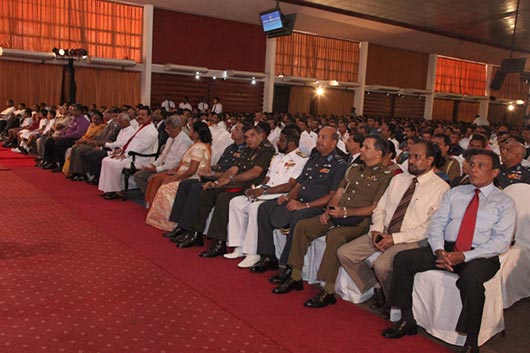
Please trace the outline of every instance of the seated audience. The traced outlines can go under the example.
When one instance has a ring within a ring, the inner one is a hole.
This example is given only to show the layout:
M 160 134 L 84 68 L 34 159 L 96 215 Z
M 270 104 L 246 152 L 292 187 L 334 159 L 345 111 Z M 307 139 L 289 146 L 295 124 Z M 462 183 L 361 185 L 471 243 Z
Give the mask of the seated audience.
M 136 131 L 122 147 L 114 150 L 110 156 L 104 158 L 102 162 L 98 187 L 103 193 L 103 197 L 108 200 L 116 199 L 122 197 L 121 192 L 123 188 L 123 177 L 122 172 L 124 168 L 129 168 L 133 165 L 137 169 L 149 164 L 154 160 L 154 157 L 136 157 L 134 161 L 128 152 L 134 152 L 144 154 L 153 154 L 157 151 L 158 145 L 158 133 L 151 121 L 151 112 L 150 108 L 146 106 L 142 106 L 138 111 L 137 116 L 137 120 L 139 127 Z
M 201 122 L 195 122 L 192 126 L 190 133 L 193 143 L 183 155 L 179 164 L 165 172 L 154 175 L 149 181 L 145 198 L 146 206 L 149 210 L 146 220 L 146 223 L 159 229 L 169 231 L 175 227 L 175 223 L 169 220 L 170 214 L 176 195 L 181 180 L 188 179 L 198 179 L 197 171 L 210 165 L 211 157 L 211 146 L 212 140 L 210 131 L 205 123 Z M 169 118 L 167 127 L 179 121 L 172 118 Z M 171 137 L 174 132 L 169 129 L 169 134 Z M 182 136 L 188 136 L 181 132 Z
M 274 200 L 267 201 L 260 205 L 258 212 L 258 245 L 257 252 L 261 257 L 259 262 L 254 266 L 250 268 L 250 272 L 259 273 L 278 268 L 278 262 L 276 258 L 273 237 L 273 229 L 289 228 L 289 233 L 285 247 L 279 260 L 279 264 L 283 272 L 286 268 L 293 235 L 296 223 L 303 219 L 320 215 L 337 189 L 340 181 L 344 175 L 347 165 L 343 159 L 335 152 L 339 136 L 334 128 L 327 126 L 320 130 L 316 150 L 306 163 L 301 174 L 286 195 Z
M 181 162 L 184 155 L 188 149 L 192 145 L 192 141 L 188 135 L 182 131 L 182 122 L 178 117 L 174 116 L 167 119 L 164 125 L 169 137 L 161 153 L 152 164 L 144 166 L 133 175 L 137 186 L 145 196 L 146 204 L 148 209 L 161 183 L 164 178 L 157 177 L 169 175 L 165 172 L 177 168 Z M 158 179 L 159 183 L 152 183 L 154 177 Z M 146 193 L 148 182 L 150 192 Z M 189 136 L 192 136 L 191 131 Z
M 412 291 L 415 273 L 436 269 L 456 273 L 459 277 L 456 283 L 462 297 L 462 310 L 455 330 L 467 335 L 465 344 L 462 352 L 471 353 L 479 353 L 478 340 L 483 313 L 485 297 L 484 283 L 493 277 L 500 268 L 499 255 L 508 250 L 513 234 L 516 215 L 514 201 L 493 185 L 493 180 L 499 173 L 500 164 L 498 156 L 491 151 L 479 150 L 471 158 L 469 172 L 471 184 L 450 189 L 444 196 L 438 210 L 434 213 L 427 231 L 429 246 L 416 249 L 407 250 L 397 254 L 394 260 L 394 273 L 390 290 L 389 305 L 401 309 L 402 319 L 389 328 L 384 330 L 382 334 L 385 338 L 400 338 L 406 335 L 413 335 L 418 332 L 412 309 Z
M 284 128 L 280 133 L 277 145 L 279 153 L 273 157 L 266 177 L 259 187 L 245 190 L 245 195 L 237 196 L 230 201 L 228 229 L 228 246 L 235 247 L 232 253 L 223 255 L 227 259 L 235 259 L 241 257 L 246 258 L 237 265 L 241 268 L 247 268 L 256 264 L 260 257 L 256 254 L 257 246 L 257 215 L 259 206 L 267 200 L 276 199 L 292 188 L 303 168 L 308 158 L 302 154 L 298 148 L 300 136 L 299 128 L 293 124 Z
M 286 270 L 281 274 L 272 278 L 271 282 L 282 285 L 273 289 L 273 293 L 280 294 L 303 289 L 302 272 L 304 257 L 312 241 L 326 235 L 326 248 L 317 273 L 317 279 L 325 284 L 317 295 L 306 301 L 304 305 L 311 308 L 319 308 L 336 302 L 334 294 L 336 281 L 340 266 L 337 256 L 337 249 L 368 231 L 371 214 L 387 187 L 393 175 L 383 164 L 383 156 L 387 154 L 388 149 L 387 140 L 380 136 L 367 136 L 363 142 L 361 153 L 362 164 L 353 164 L 348 168 L 335 193 L 327 205 L 326 210 L 323 214 L 298 221 L 296 224 Z

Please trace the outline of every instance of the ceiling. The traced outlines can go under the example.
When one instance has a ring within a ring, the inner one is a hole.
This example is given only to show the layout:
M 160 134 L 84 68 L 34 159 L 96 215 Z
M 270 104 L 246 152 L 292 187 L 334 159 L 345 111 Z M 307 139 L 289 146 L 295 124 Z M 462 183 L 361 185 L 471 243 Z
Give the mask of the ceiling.
M 284 13 L 297 12 L 295 30 L 360 41 L 366 41 L 386 46 L 428 53 L 432 53 L 482 62 L 499 64 L 502 59 L 510 56 L 517 0 L 398 0 L 282 0 L 279 5 Z M 131 3 L 142 4 L 152 4 L 158 8 L 254 24 L 258 24 L 258 12 L 275 7 L 275 0 L 127 0 Z M 527 69 L 530 68 L 530 0 L 520 0 L 520 5 L 514 46 L 517 50 L 513 57 L 527 57 Z

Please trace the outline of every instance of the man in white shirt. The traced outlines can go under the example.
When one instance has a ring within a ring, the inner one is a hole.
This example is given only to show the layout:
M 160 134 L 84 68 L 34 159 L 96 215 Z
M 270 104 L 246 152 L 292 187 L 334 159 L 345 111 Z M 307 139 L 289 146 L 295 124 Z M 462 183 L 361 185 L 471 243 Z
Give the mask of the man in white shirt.
M 380 282 L 384 295 L 388 298 L 392 281 L 392 267 L 394 256 L 401 251 L 419 247 L 426 244 L 419 243 L 427 237 L 427 226 L 431 216 L 438 207 L 444 193 L 449 189 L 449 185 L 436 175 L 432 169 L 437 158 L 441 158 L 439 151 L 435 151 L 432 142 L 421 141 L 411 147 L 408 166 L 408 173 L 396 175 L 379 201 L 373 213 L 369 233 L 346 244 L 337 251 L 340 262 L 362 294 Z M 381 253 L 373 263 L 373 272 L 364 260 L 377 252 Z
M 114 151 L 110 156 L 103 159 L 98 189 L 103 191 L 103 197 L 108 200 L 116 199 L 121 197 L 120 193 L 123 188 L 123 179 L 122 170 L 131 166 L 132 160 L 128 153 L 132 151 L 143 154 L 152 154 L 156 152 L 158 147 L 158 133 L 151 121 L 151 112 L 150 108 L 146 106 L 142 106 L 138 111 L 137 119 L 139 126 L 134 135 L 120 148 Z M 137 157 L 134 162 L 136 168 L 140 168 L 153 162 L 154 157 Z
M 149 179 L 155 175 L 174 168 L 180 163 L 184 154 L 192 144 L 192 142 L 188 135 L 182 132 L 182 122 L 178 117 L 173 116 L 165 120 L 166 131 L 168 132 L 169 137 L 165 144 L 165 147 L 157 159 L 149 165 L 145 166 L 134 174 L 134 177 L 136 184 L 143 194 L 145 194 Z
M 189 110 L 191 112 L 193 110 L 192 106 L 189 102 L 189 99 L 186 95 L 184 98 L 184 101 L 179 104 L 179 109 L 185 110 Z
M 226 129 L 224 123 L 220 122 L 219 115 L 214 113 L 211 113 L 208 118 L 208 122 L 212 138 L 211 164 L 213 165 L 217 164 L 218 161 L 224 151 L 229 145 L 233 143 L 231 135 Z
M 130 123 L 130 117 L 127 113 L 123 112 L 118 115 L 117 119 L 120 129 L 115 140 L 111 142 L 109 141 L 96 141 L 92 144 L 97 148 L 80 155 L 81 162 L 84 166 L 83 170 L 87 171 L 88 180 L 90 183 L 97 184 L 99 180 L 101 169 L 102 160 L 108 156 L 110 156 L 112 151 L 124 146 L 134 134 L 136 130 Z
M 209 105 L 208 105 L 206 97 L 202 97 L 200 102 L 199 102 L 197 107 L 200 113 L 208 113 Z
M 470 157 L 469 168 L 470 185 L 464 185 L 453 188 L 445 193 L 438 209 L 433 215 L 428 230 L 428 247 L 409 250 L 397 255 L 394 262 L 395 273 L 391 288 L 390 305 L 401 309 L 402 319 L 382 332 L 383 337 L 395 339 L 408 335 L 417 334 L 417 327 L 412 308 L 412 293 L 415 275 L 429 270 L 444 270 L 458 275 L 456 286 L 460 292 L 462 308 L 455 330 L 467 336 L 461 353 L 479 353 L 478 340 L 483 314 L 485 295 L 484 284 L 496 274 L 500 267 L 499 255 L 508 251 L 512 239 L 516 218 L 516 212 L 513 200 L 506 194 L 494 186 L 493 180 L 499 174 L 500 162 L 497 154 L 487 150 L 478 150 Z M 443 314 L 444 308 L 436 307 Z
M 488 126 L 490 125 L 488 121 L 489 120 L 487 120 L 479 115 L 480 114 L 477 114 L 474 119 L 473 124 L 479 126 Z
M 172 112 L 175 111 L 176 107 L 176 105 L 174 101 L 168 96 L 161 104 L 161 107 L 165 109 L 167 113 L 168 112 Z
M 305 155 L 310 156 L 313 149 L 316 145 L 316 141 L 313 137 L 314 132 L 311 131 L 309 127 L 307 118 L 303 117 L 299 117 L 297 120 L 297 125 L 301 128 L 302 132 L 300 138 L 299 148 Z
M 223 106 L 220 102 L 220 101 L 219 97 L 214 97 L 211 111 L 213 113 L 219 114 L 223 112 Z
M 8 117 L 11 114 L 15 112 L 14 101 L 10 99 L 9 98 L 6 102 L 6 106 L 7 106 L 0 114 L 0 118 L 4 119 Z
M 236 248 L 232 253 L 223 255 L 226 259 L 234 259 L 245 256 L 244 260 L 237 265 L 241 268 L 248 268 L 254 265 L 260 260 L 260 255 L 256 254 L 258 233 L 257 224 L 257 215 L 259 206 L 266 200 L 271 200 L 280 197 L 283 192 L 289 191 L 291 187 L 285 184 L 295 183 L 295 179 L 299 176 L 308 158 L 302 154 L 298 148 L 300 133 L 295 127 L 287 127 L 282 130 L 278 140 L 278 149 L 280 153 L 273 157 L 266 177 L 261 187 L 246 190 L 244 195 L 233 198 L 230 202 L 228 230 L 228 246 Z
M 270 126 L 271 127 L 271 131 L 267 137 L 269 141 L 276 149 L 278 152 L 278 148 L 277 143 L 279 139 L 281 131 L 282 131 L 281 127 L 278 126 L 279 122 L 278 118 L 270 114 L 267 118 L 267 122 Z

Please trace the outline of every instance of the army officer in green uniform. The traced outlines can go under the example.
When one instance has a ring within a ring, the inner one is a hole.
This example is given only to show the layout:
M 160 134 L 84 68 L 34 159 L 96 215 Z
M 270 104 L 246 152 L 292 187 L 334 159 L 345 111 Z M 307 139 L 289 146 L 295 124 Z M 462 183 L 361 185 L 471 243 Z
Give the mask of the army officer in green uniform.
M 309 246 L 313 240 L 326 235 L 326 248 L 317 275 L 317 279 L 325 283 L 320 293 L 305 302 L 305 307 L 321 307 L 335 303 L 334 288 L 340 265 L 337 255 L 337 249 L 344 244 L 364 234 L 368 231 L 370 223 L 370 217 L 378 202 L 388 186 L 393 175 L 383 164 L 383 158 L 388 152 L 387 144 L 382 137 L 373 135 L 365 138 L 360 156 L 364 164 L 354 164 L 349 168 L 340 183 L 337 191 L 329 202 L 326 210 L 322 215 L 303 220 L 297 223 L 288 262 L 291 272 L 288 278 L 278 278 L 276 282 L 282 284 L 272 291 L 277 294 L 283 294 L 295 289 L 300 291 L 303 287 L 302 276 L 303 260 Z

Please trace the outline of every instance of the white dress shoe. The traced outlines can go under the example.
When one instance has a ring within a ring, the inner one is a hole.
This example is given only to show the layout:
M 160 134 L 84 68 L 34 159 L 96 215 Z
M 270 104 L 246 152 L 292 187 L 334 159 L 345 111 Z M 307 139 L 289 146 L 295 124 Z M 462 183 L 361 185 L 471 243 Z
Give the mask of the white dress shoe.
M 228 253 L 223 255 L 224 258 L 229 259 L 236 259 L 244 256 L 244 254 L 242 252 L 242 247 L 235 247 L 233 251 L 234 252 Z
M 249 254 L 251 255 L 247 255 L 245 259 L 238 264 L 237 266 L 241 268 L 249 268 L 253 266 L 259 262 L 261 258 L 261 256 L 256 254 Z

